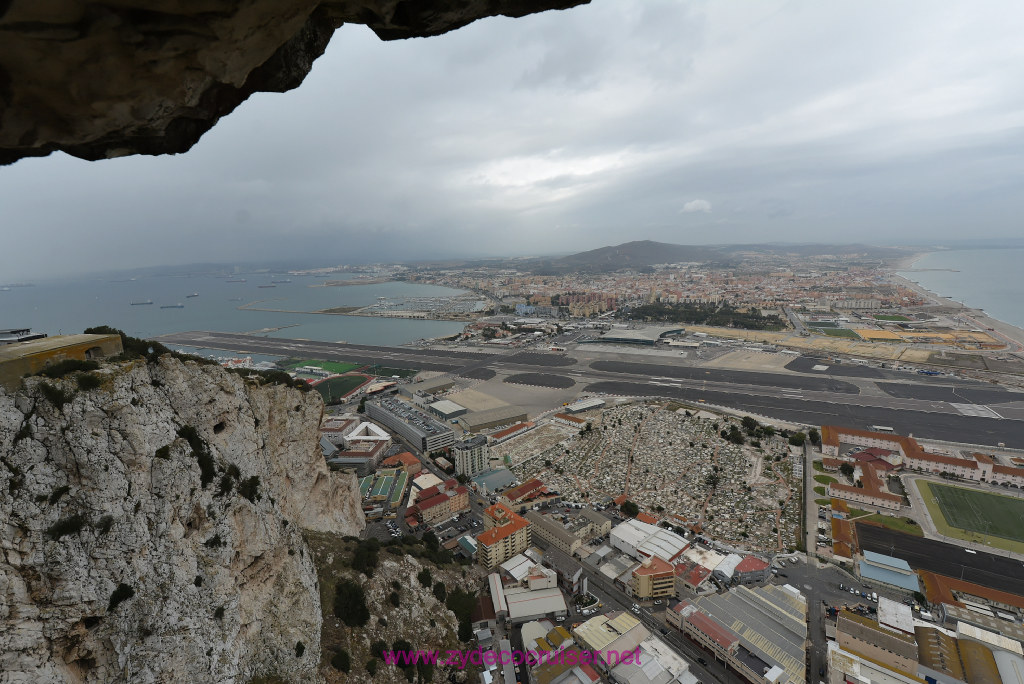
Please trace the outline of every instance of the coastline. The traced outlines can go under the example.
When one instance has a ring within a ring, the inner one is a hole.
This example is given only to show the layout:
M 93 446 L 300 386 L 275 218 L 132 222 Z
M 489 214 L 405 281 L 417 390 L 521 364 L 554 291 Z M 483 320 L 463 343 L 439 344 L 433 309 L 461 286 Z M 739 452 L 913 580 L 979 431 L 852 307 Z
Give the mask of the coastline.
M 1017 353 L 1024 351 L 1024 329 L 1009 323 L 993 318 L 982 309 L 971 307 L 964 307 L 962 303 L 946 297 L 941 296 L 919 284 L 899 274 L 897 270 L 907 270 L 904 264 L 908 260 L 901 260 L 897 265 L 903 268 L 890 267 L 889 275 L 891 279 L 914 291 L 923 297 L 930 305 L 946 307 L 953 309 L 962 309 L 964 317 L 971 321 L 980 329 L 990 333 L 1007 344 L 1006 351 Z M 912 264 L 924 257 L 929 252 L 913 256 Z

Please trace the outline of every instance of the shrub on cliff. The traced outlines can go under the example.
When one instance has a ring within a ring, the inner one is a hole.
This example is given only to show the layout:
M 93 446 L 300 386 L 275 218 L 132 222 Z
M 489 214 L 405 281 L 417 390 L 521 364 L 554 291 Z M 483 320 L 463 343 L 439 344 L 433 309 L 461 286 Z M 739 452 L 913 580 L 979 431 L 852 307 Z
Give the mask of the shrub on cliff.
M 91 371 L 99 368 L 99 362 L 92 360 L 65 359 L 49 366 L 39 371 L 36 375 L 55 379 L 62 378 L 71 373 L 82 371 Z
M 59 540 L 61 537 L 72 534 L 76 534 L 82 530 L 86 523 L 85 517 L 80 514 L 76 514 L 59 520 L 48 528 L 45 533 L 50 538 L 55 541 Z
M 365 592 L 361 586 L 347 579 L 340 579 L 335 588 L 334 611 L 335 616 L 340 618 L 345 624 L 351 627 L 362 627 L 369 621 L 370 615 L 365 599 Z
M 134 589 L 127 584 L 121 583 L 118 586 L 111 595 L 108 606 L 108 613 L 113 611 L 118 605 L 124 601 L 129 599 L 135 595 Z

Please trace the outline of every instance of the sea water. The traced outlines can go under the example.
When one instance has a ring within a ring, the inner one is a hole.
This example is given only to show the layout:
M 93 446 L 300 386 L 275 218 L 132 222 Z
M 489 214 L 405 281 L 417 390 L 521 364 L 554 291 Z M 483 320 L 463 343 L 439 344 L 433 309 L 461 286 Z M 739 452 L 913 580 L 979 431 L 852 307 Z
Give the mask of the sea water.
M 953 250 L 929 253 L 915 262 L 913 269 L 952 269 L 946 270 L 900 272 L 904 277 L 917 282 L 928 290 L 971 307 L 983 309 L 990 317 L 1024 328 L 1024 269 L 1021 262 L 1024 257 L 1024 248 L 1004 249 Z
M 394 282 L 336 287 L 322 287 L 326 279 L 290 275 L 248 274 L 229 278 L 244 278 L 246 282 L 230 282 L 228 277 L 207 275 L 176 276 L 170 275 L 138 277 L 134 279 L 86 278 L 37 282 L 28 287 L 11 287 L 0 292 L 0 328 L 28 328 L 51 335 L 79 333 L 89 326 L 109 325 L 139 337 L 151 337 L 169 333 L 196 330 L 227 332 L 251 332 L 270 336 L 368 344 L 395 345 L 458 333 L 466 325 L 461 322 L 245 310 L 242 305 L 297 311 L 311 311 L 335 307 L 352 307 L 372 304 L 379 298 L 454 296 L 463 292 L 455 289 L 412 283 Z M 131 305 L 133 301 L 153 300 L 152 305 Z M 184 308 L 159 308 L 180 303 Z M 331 275 L 332 280 L 342 280 L 345 276 Z M 291 279 L 291 283 L 271 282 Z M 272 288 L 258 287 L 274 284 Z

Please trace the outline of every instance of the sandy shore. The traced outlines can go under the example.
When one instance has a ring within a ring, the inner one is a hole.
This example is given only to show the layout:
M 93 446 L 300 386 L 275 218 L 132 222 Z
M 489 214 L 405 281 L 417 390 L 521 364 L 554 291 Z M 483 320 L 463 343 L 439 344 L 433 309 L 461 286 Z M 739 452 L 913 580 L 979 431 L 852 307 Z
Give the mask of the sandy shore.
M 890 273 L 890 277 L 897 282 L 921 295 L 929 304 L 957 309 L 962 309 L 963 317 L 971 321 L 980 329 L 988 332 L 1008 345 L 1008 351 L 1015 352 L 1024 352 L 1024 329 L 994 318 L 990 316 L 981 309 L 968 307 L 964 308 L 962 303 L 939 295 L 897 273 L 894 268 Z M 923 254 L 917 256 L 910 264 L 920 258 Z M 909 265 L 902 268 L 910 268 Z

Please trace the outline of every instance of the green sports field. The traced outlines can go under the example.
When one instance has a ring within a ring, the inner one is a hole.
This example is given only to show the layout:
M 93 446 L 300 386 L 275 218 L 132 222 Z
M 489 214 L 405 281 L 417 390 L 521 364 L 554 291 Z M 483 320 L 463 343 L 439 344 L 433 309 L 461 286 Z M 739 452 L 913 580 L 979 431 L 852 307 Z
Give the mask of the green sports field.
M 330 378 L 319 383 L 314 387 L 323 397 L 325 402 L 337 401 L 341 399 L 350 392 L 365 382 L 367 378 L 357 375 Z
M 963 539 L 990 542 L 995 546 L 1020 550 L 1024 545 L 1024 499 L 959 487 L 918 480 L 917 484 L 939 532 Z

